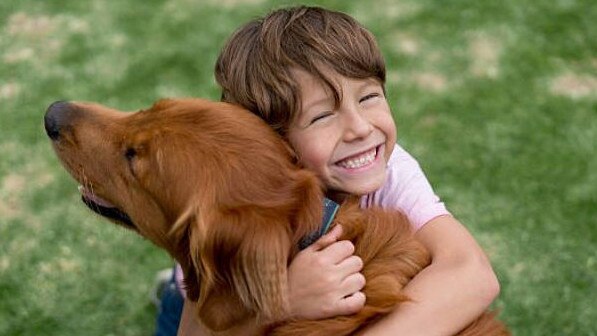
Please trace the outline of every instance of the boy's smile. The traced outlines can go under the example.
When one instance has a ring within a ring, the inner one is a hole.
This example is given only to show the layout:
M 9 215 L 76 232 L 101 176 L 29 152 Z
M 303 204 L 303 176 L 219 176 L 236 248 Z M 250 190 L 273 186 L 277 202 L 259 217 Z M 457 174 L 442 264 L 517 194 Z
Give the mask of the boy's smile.
M 377 153 L 379 148 L 375 147 L 374 149 L 368 150 L 364 152 L 347 158 L 339 161 L 336 164 L 346 169 L 355 170 L 366 167 L 373 163 L 377 156 Z
M 333 94 L 323 82 L 305 71 L 294 69 L 294 74 L 300 88 L 301 100 L 301 110 L 289 127 L 288 138 L 304 166 L 316 172 L 329 190 L 351 194 L 362 195 L 375 191 L 383 185 L 386 172 L 386 164 L 396 140 L 396 131 L 389 107 L 385 98 L 382 85 L 376 79 L 352 79 L 333 73 L 325 73 L 335 86 L 340 96 L 339 104 L 335 103 Z

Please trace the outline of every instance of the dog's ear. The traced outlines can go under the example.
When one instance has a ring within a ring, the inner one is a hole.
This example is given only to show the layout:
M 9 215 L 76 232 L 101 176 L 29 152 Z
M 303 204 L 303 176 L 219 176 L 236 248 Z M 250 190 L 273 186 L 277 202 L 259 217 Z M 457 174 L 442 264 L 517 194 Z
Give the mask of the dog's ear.
M 294 209 L 296 209 L 291 219 L 292 231 L 292 240 L 294 245 L 298 247 L 298 242 L 303 238 L 320 229 L 323 212 L 323 193 L 319 179 L 311 172 L 305 169 L 299 169 L 290 174 L 294 185 L 293 195 L 295 199 Z
M 176 245 L 176 251 L 173 255 L 180 264 L 184 275 L 184 286 L 186 298 L 195 303 L 198 317 L 208 328 L 214 331 L 224 331 L 250 317 L 250 313 L 239 300 L 237 295 L 232 292 L 233 288 L 222 281 L 220 268 L 227 261 L 215 260 L 212 253 L 208 253 L 210 246 L 204 242 L 211 240 L 207 231 L 207 225 L 213 221 L 209 220 L 212 212 L 203 211 L 194 207 L 189 207 L 177 221 L 170 233 L 175 237 Z
M 258 317 L 264 321 L 277 321 L 288 316 L 289 308 L 287 282 L 287 269 L 290 256 L 291 246 L 290 229 L 286 218 L 278 218 L 257 213 L 252 213 L 248 223 L 244 222 L 248 229 L 245 236 L 241 237 L 242 241 L 240 248 L 232 265 L 232 279 L 242 301 L 256 310 Z M 240 220 L 245 221 L 245 215 Z
M 197 310 L 200 319 L 209 328 L 215 331 L 220 331 L 228 329 L 249 317 L 255 317 L 261 321 L 277 321 L 286 317 L 288 312 L 287 285 L 287 269 L 291 247 L 291 234 L 287 216 L 281 216 L 266 209 L 249 205 L 211 213 L 210 219 L 197 214 L 189 234 L 190 240 L 191 271 L 185 276 L 199 278 L 200 288 L 198 295 Z M 195 293 L 189 292 L 189 299 L 195 297 Z M 192 287 L 187 278 L 187 286 Z
M 180 265 L 183 273 L 185 296 L 190 300 L 195 302 L 198 300 L 200 291 L 200 271 L 195 265 L 195 261 L 192 257 L 193 244 L 195 243 L 192 238 L 192 234 L 196 219 L 195 214 L 196 210 L 192 207 L 188 207 L 183 213 L 175 222 L 168 233 L 167 233 L 172 243 L 167 250 L 171 255 Z
M 253 198 L 243 198 L 239 201 L 239 191 L 232 196 L 220 197 L 219 205 L 202 202 L 191 202 L 200 206 L 187 216 L 187 225 L 188 248 L 190 260 L 186 276 L 189 298 L 197 301 L 197 310 L 199 317 L 208 328 L 217 331 L 226 330 L 247 318 L 255 318 L 262 322 L 276 322 L 288 317 L 289 305 L 287 295 L 287 269 L 290 257 L 296 251 L 300 239 L 310 233 L 319 229 L 322 211 L 322 194 L 319 180 L 309 171 L 297 169 L 284 174 L 286 188 L 275 189 L 277 193 L 252 193 Z M 198 284 L 199 290 L 192 289 Z

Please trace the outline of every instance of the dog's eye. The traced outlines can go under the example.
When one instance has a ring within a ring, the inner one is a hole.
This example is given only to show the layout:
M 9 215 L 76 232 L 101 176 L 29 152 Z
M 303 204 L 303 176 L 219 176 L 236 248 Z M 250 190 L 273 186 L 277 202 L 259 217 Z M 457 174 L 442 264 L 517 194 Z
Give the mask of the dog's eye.
M 125 152 L 125 158 L 126 156 L 127 160 L 131 160 L 135 158 L 137 154 L 137 151 L 133 148 L 127 148 Z

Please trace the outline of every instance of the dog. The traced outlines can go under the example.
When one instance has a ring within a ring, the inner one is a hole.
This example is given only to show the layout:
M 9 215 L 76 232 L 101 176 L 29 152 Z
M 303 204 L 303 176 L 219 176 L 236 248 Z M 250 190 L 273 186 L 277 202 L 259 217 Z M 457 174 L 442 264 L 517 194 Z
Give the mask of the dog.
M 82 200 L 89 208 L 116 223 L 134 231 L 168 252 L 183 268 L 187 297 L 196 304 L 198 319 L 213 332 L 225 331 L 242 321 L 253 319 L 271 325 L 267 335 L 348 335 L 357 333 L 391 312 L 401 303 L 410 300 L 401 289 L 420 271 L 430 263 L 429 253 L 415 240 L 406 217 L 397 212 L 389 212 L 378 208 L 360 209 L 354 199 L 341 206 L 332 225 L 343 225 L 343 239 L 351 240 L 364 265 L 366 306 L 354 315 L 312 321 L 288 319 L 287 266 L 299 250 L 299 242 L 320 228 L 324 196 L 320 182 L 312 172 L 299 167 L 289 146 L 260 118 L 235 105 L 198 99 L 159 100 L 151 108 L 133 113 L 125 113 L 93 103 L 71 102 L 56 102 L 47 109 L 44 120 L 46 132 L 58 157 L 66 169 L 81 185 Z M 488 311 L 458 335 L 510 335 L 504 325 Z

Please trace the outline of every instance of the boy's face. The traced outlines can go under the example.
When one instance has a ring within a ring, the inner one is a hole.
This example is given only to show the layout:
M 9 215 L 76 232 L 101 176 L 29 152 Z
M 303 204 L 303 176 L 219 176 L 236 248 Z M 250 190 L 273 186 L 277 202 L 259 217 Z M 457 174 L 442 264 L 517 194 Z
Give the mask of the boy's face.
M 352 79 L 333 73 L 328 73 L 341 94 L 340 104 L 336 108 L 333 95 L 323 82 L 305 71 L 295 69 L 294 74 L 301 91 L 301 111 L 291 123 L 287 135 L 290 143 L 297 153 L 302 164 L 317 173 L 329 190 L 358 195 L 370 193 L 380 188 L 385 180 L 387 162 L 396 141 L 396 128 L 381 85 L 376 79 Z

